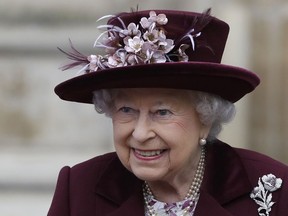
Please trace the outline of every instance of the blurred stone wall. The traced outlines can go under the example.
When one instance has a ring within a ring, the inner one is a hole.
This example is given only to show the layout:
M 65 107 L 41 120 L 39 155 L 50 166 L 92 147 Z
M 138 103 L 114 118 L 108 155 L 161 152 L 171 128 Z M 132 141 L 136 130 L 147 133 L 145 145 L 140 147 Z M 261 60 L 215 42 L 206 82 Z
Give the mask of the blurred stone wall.
M 249 131 L 250 143 L 250 148 L 258 150 L 282 161 L 288 164 L 288 143 L 287 145 L 288 134 L 288 66 L 287 43 L 288 39 L 288 1 L 264 1 L 265 4 L 259 4 L 263 1 L 257 1 L 257 4 L 252 4 L 250 9 L 253 28 L 251 28 L 251 41 L 253 42 L 251 52 L 251 67 L 259 72 L 262 81 L 261 85 L 254 95 L 254 100 L 251 106 L 250 115 L 251 123 Z
M 188 10 L 201 12 L 208 7 L 213 7 L 213 15 L 227 21 L 231 27 L 231 31 L 222 63 L 244 67 L 256 71 L 262 79 L 262 84 L 255 92 L 236 104 L 238 113 L 234 121 L 225 128 L 220 138 L 236 146 L 254 149 L 287 163 L 287 141 L 288 107 L 287 92 L 288 44 L 287 40 L 288 32 L 288 6 L 286 0 L 254 0 L 250 1 L 236 0 L 185 0 L 177 1 L 173 0 L 141 1 L 129 0 L 115 1 L 91 0 L 73 1 L 65 0 L 61 1 L 5 0 L 1 0 L 0 5 L 0 193 L 0 216 L 34 216 L 45 215 L 50 205 L 59 169 L 65 165 L 73 165 L 96 155 L 113 150 L 110 120 L 96 113 L 92 106 L 61 101 L 53 92 L 54 85 L 74 76 L 77 71 L 63 72 L 57 69 L 67 60 L 56 50 L 57 45 L 68 49 L 68 38 L 72 39 L 77 48 L 86 53 L 94 52 L 91 47 L 98 34 L 95 21 L 100 17 L 107 14 L 114 14 L 120 11 L 129 11 L 131 7 L 142 9 L 165 9 Z

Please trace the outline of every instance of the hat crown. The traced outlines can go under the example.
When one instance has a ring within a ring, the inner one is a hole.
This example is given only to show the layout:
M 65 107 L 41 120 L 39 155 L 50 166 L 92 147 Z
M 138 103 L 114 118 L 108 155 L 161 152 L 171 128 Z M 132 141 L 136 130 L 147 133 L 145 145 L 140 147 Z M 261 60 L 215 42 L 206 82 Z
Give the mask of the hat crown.
M 188 32 L 193 30 L 194 35 L 199 33 L 199 37 L 195 37 L 195 49 L 193 50 L 191 46 L 184 52 L 188 57 L 189 61 L 202 62 L 221 63 L 222 57 L 229 32 L 229 25 L 226 23 L 210 15 L 210 10 L 207 12 L 202 14 L 200 13 L 181 11 L 165 10 L 153 10 L 157 14 L 165 14 L 168 20 L 167 24 L 163 26 L 167 38 L 174 40 L 175 46 L 174 50 L 179 48 L 180 44 L 190 44 L 188 36 L 183 40 L 180 41 Z M 140 11 L 128 13 L 120 13 L 118 16 L 113 18 L 108 21 L 108 24 L 122 28 L 122 22 L 127 26 L 131 23 L 139 24 L 143 17 L 149 17 L 149 13 L 152 11 Z

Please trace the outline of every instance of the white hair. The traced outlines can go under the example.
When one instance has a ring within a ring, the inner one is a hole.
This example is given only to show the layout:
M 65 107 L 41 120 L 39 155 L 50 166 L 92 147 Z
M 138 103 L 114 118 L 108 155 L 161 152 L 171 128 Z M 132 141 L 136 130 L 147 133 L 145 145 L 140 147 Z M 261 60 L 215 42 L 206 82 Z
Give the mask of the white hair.
M 211 141 L 212 140 L 216 139 L 217 137 L 220 133 L 222 131 L 223 125 L 231 121 L 234 117 L 236 113 L 235 105 L 231 102 L 222 98 L 219 96 L 207 93 L 201 92 L 195 92 L 194 101 L 193 101 L 195 109 L 199 116 L 200 120 L 203 125 L 211 125 L 211 126 L 207 139 Z
M 201 123 L 206 126 L 211 126 L 207 139 L 209 141 L 216 139 L 219 134 L 222 130 L 223 124 L 227 123 L 231 121 L 235 115 L 236 111 L 235 107 L 233 103 L 213 94 L 197 91 L 190 91 L 192 96 L 192 105 L 198 114 Z M 104 89 L 102 90 L 98 90 L 93 92 L 93 99 L 95 110 L 99 113 L 104 113 L 106 116 L 111 117 L 112 111 L 114 104 L 113 103 L 115 98 L 118 91 L 117 89 Z

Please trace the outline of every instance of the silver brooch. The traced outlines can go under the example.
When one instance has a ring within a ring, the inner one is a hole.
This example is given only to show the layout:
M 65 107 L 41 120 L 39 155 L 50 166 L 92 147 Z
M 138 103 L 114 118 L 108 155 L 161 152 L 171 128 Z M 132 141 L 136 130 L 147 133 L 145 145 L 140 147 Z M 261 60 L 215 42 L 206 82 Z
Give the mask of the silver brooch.
M 258 186 L 255 187 L 251 193 L 250 196 L 260 207 L 258 209 L 259 216 L 268 216 L 271 211 L 272 206 L 276 203 L 272 201 L 272 193 L 280 188 L 281 188 L 282 183 L 282 179 L 281 178 L 277 178 L 274 174 L 269 174 L 262 176 L 258 181 Z

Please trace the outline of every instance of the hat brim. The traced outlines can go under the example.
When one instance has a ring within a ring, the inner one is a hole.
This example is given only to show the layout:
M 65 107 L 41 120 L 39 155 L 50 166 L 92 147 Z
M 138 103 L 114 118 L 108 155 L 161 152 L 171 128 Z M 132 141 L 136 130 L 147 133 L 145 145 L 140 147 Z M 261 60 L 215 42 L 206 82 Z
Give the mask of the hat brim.
M 202 62 L 169 62 L 167 63 L 150 64 L 111 68 L 79 76 L 66 81 L 55 87 L 55 92 L 60 98 L 64 100 L 85 103 L 92 103 L 93 91 L 101 89 L 124 88 L 167 88 L 193 90 L 206 92 L 218 95 L 223 98 L 234 103 L 248 93 L 254 90 L 256 86 L 260 83 L 258 76 L 248 70 L 241 68 L 222 64 Z

